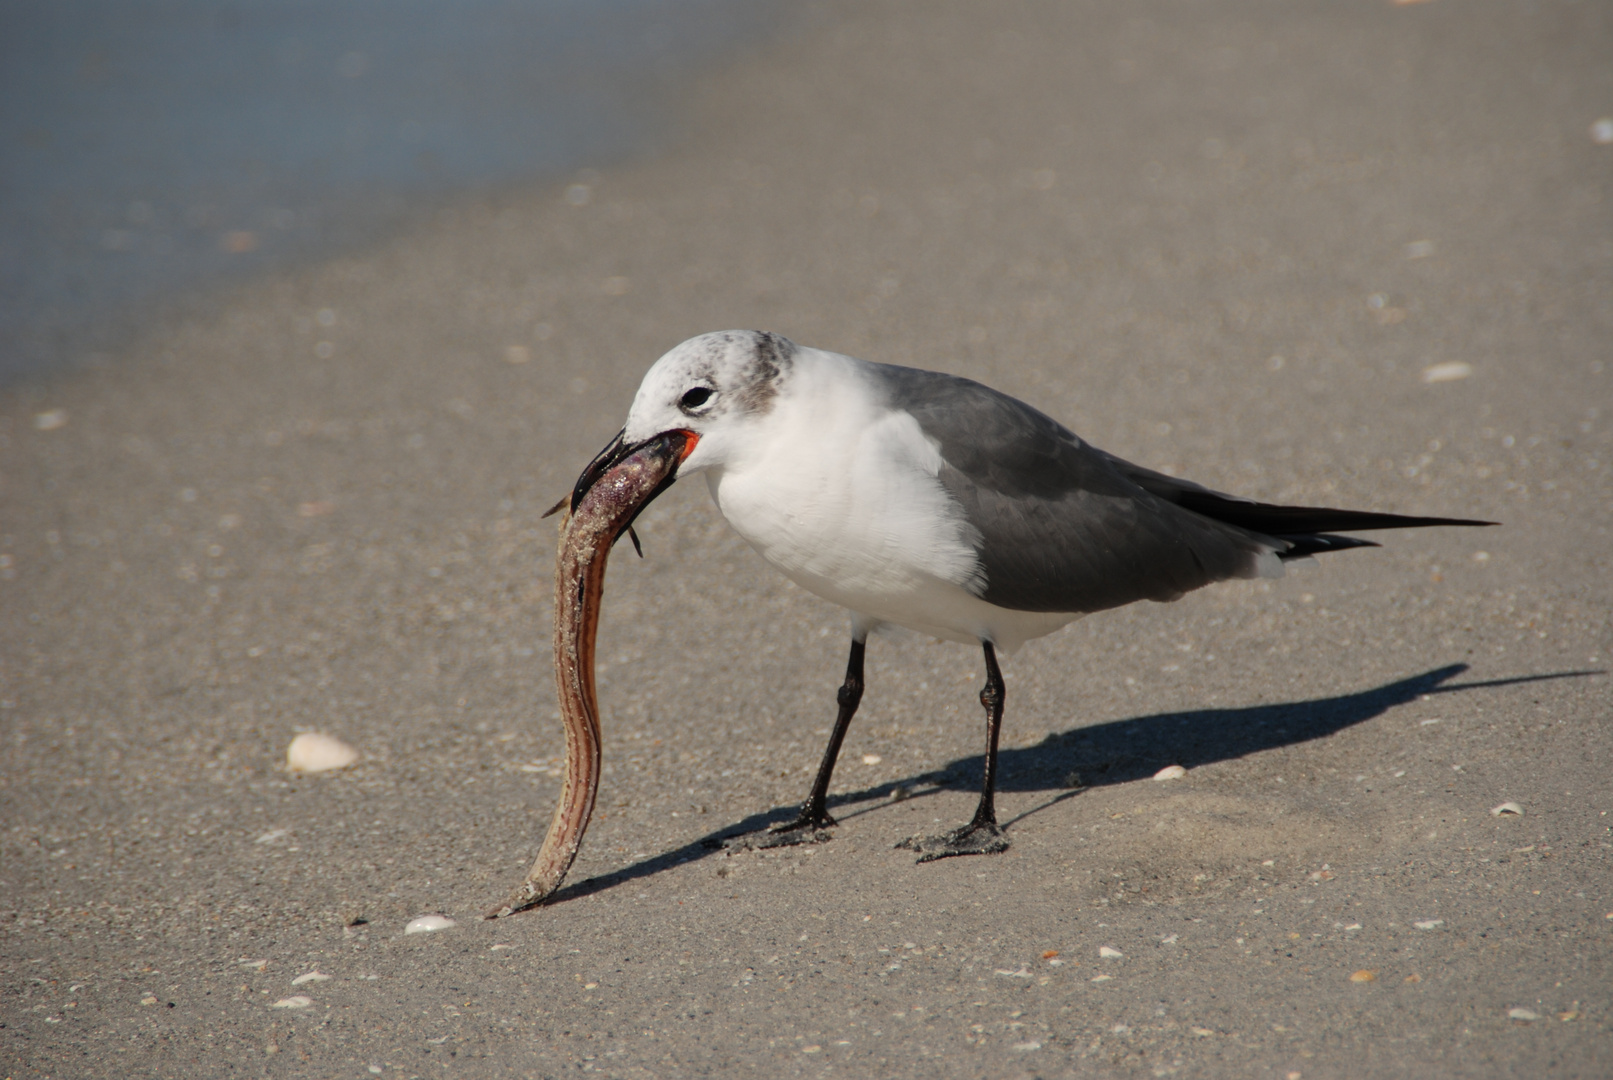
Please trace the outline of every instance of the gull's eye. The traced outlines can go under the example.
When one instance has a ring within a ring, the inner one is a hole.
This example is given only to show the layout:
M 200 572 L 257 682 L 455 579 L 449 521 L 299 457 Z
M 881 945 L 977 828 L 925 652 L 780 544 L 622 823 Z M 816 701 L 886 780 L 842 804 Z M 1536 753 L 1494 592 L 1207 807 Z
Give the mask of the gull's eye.
M 701 407 L 711 398 L 712 392 L 709 388 L 702 386 L 696 386 L 686 391 L 679 400 L 680 407 L 686 411 L 692 411 Z

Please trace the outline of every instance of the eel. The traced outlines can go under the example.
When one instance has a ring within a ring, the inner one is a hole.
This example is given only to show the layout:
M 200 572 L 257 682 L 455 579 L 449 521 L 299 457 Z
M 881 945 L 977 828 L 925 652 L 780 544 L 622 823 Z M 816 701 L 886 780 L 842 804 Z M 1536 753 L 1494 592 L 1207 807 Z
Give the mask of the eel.
M 595 649 L 606 565 L 611 548 L 646 505 L 671 483 L 688 448 L 682 439 L 658 439 L 625 451 L 618 438 L 592 463 L 579 480 L 561 527 L 555 574 L 554 649 L 556 688 L 565 734 L 565 765 L 560 801 L 534 864 L 516 890 L 485 917 L 497 919 L 540 904 L 557 892 L 576 856 L 594 809 L 601 771 L 601 729 L 595 681 Z

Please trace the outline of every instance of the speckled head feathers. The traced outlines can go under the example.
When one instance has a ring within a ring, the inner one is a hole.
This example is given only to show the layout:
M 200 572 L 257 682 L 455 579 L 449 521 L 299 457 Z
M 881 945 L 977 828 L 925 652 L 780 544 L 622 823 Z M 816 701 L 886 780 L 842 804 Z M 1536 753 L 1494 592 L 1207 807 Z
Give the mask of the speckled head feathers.
M 646 375 L 632 404 L 624 434 L 630 444 L 680 427 L 703 434 L 723 422 L 765 415 L 771 408 L 782 380 L 789 372 L 798 347 L 783 336 L 766 331 L 736 330 L 704 334 L 683 342 L 661 357 Z

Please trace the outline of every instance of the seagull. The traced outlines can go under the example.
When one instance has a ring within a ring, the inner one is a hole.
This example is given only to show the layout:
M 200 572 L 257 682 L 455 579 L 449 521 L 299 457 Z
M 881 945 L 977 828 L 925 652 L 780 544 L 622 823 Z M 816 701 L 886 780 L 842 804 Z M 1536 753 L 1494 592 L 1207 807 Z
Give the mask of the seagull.
M 1005 688 L 997 657 L 1086 615 L 1143 600 L 1166 602 L 1216 581 L 1283 576 L 1285 564 L 1322 553 L 1379 545 L 1340 532 L 1493 522 L 1267 504 L 1225 494 L 1127 462 L 1088 444 L 1060 423 L 1020 400 L 956 375 L 876 363 L 796 344 L 777 333 L 744 330 L 703 334 L 674 347 L 649 369 L 631 405 L 625 425 L 583 472 L 570 496 L 573 509 L 615 463 L 659 440 L 682 456 L 671 479 L 702 472 L 722 516 L 767 562 L 800 586 L 851 611 L 851 645 L 835 723 L 809 795 L 796 818 L 743 841 L 746 846 L 768 847 L 828 840 L 827 793 L 842 742 L 863 695 L 865 646 L 870 632 L 886 624 L 982 648 L 986 679 L 979 698 L 986 714 L 986 748 L 980 798 L 972 820 L 951 832 L 901 841 L 925 860 L 1007 850 L 994 799 Z

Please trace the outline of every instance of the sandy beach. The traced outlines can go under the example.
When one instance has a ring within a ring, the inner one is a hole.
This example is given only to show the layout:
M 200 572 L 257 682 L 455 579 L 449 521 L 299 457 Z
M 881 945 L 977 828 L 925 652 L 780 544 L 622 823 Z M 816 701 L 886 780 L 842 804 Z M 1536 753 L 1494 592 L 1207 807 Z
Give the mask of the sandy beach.
M 225 291 L 208 310 L 147 327 L 100 367 L 0 391 L 0 1074 L 17 1077 L 819 1077 L 1599 1077 L 1613 1071 L 1613 573 L 1613 10 L 1595 3 L 1140 3 L 842 4 L 814 10 L 699 76 L 677 108 L 682 128 L 656 156 L 460 202 L 386 243 Z M 677 485 L 639 520 L 646 558 L 613 557 L 598 649 L 606 765 L 598 815 L 557 901 L 497 923 L 479 919 L 526 871 L 558 798 L 561 746 L 549 650 L 555 520 L 540 517 L 616 430 L 648 364 L 688 335 L 758 327 L 866 359 L 955 371 L 1024 398 L 1110 453 L 1262 500 L 1499 520 L 1502 528 L 1401 531 L 1273 582 L 1236 582 L 1088 618 L 1008 658 L 1001 808 L 1011 851 L 921 865 L 891 845 L 972 810 L 982 747 L 978 651 L 898 634 L 869 643 L 868 690 L 835 779 L 835 839 L 813 847 L 729 854 L 705 841 L 790 816 L 816 769 L 846 657 L 846 615 L 774 574 L 718 517 L 700 480 Z M 309 777 L 285 770 L 286 745 L 309 730 L 357 747 L 356 765 Z M 427 913 L 457 925 L 405 935 Z

